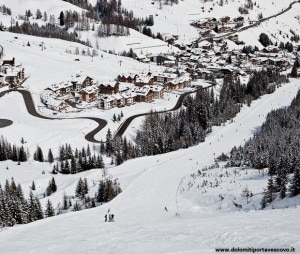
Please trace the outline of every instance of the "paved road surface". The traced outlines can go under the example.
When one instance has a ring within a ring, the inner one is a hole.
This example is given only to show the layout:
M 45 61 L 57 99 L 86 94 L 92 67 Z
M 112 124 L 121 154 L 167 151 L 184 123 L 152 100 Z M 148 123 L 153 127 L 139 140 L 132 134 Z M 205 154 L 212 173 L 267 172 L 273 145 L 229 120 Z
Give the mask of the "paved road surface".
M 107 125 L 107 122 L 103 119 L 98 118 L 94 117 L 88 117 L 68 118 L 53 118 L 41 115 L 42 114 L 38 113 L 34 105 L 34 103 L 30 92 L 26 90 L 8 90 L 0 93 L 0 97 L 1 97 L 8 93 L 13 92 L 20 92 L 23 97 L 27 111 L 31 115 L 38 118 L 51 120 L 64 119 L 69 119 L 67 120 L 74 119 L 86 119 L 91 120 L 97 122 L 98 126 L 96 128 L 85 135 L 85 139 L 90 142 L 96 143 L 100 143 L 100 141 L 96 140 L 95 137 L 96 134 Z M 7 124 L 9 122 L 6 121 L 10 121 L 12 124 L 12 121 L 8 120 L 5 119 Z M 0 128 L 2 127 L 0 123 Z M 5 127 L 9 125 L 7 125 L 6 126 L 2 126 Z
M 116 136 L 122 136 L 125 132 L 128 127 L 133 120 L 138 117 L 143 116 L 150 114 L 148 111 L 147 113 L 143 113 L 135 115 L 132 116 L 124 120 L 119 127 L 115 135 Z M 181 95 L 180 96 L 177 102 L 173 108 L 168 110 L 156 111 L 156 113 L 164 113 L 174 111 L 178 109 L 182 106 L 183 101 L 186 96 L 195 92 L 200 89 L 208 89 L 218 84 L 213 84 L 209 86 L 204 88 L 201 87 L 194 91 L 187 92 Z

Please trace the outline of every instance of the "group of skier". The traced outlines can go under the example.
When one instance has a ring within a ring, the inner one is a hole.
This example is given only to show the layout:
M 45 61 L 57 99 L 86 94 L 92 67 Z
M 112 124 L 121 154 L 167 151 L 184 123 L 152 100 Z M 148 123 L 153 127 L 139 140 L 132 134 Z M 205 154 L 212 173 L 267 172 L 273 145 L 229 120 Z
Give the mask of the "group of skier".
M 114 214 L 110 214 L 110 210 L 109 208 L 106 215 L 105 213 L 104 219 L 105 217 L 105 222 L 114 222 L 114 217 L 115 215 Z M 167 213 L 168 211 L 167 207 L 166 206 L 164 209 Z M 177 216 L 177 213 L 176 214 Z
M 104 218 L 105 216 L 105 222 L 114 222 L 114 214 L 105 214 Z

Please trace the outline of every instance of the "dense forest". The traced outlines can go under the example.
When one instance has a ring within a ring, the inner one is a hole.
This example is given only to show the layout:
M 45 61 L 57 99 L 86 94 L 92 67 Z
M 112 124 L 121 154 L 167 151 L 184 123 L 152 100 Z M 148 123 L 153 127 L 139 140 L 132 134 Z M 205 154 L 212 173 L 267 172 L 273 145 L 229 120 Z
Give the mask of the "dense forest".
M 16 224 L 24 224 L 38 220 L 44 218 L 44 214 L 40 203 L 38 198 L 34 196 L 32 192 L 30 192 L 28 201 L 24 198 L 23 191 L 19 183 L 17 186 L 12 178 L 11 183 L 7 180 L 3 190 L 0 184 L 0 227 L 8 226 L 12 226 Z
M 239 112 L 242 105 L 246 103 L 250 105 L 252 100 L 254 100 L 265 94 L 274 92 L 277 86 L 287 81 L 286 76 L 281 76 L 278 72 L 270 70 L 263 70 L 254 73 L 250 78 L 246 86 L 242 85 L 239 79 L 229 82 L 225 82 L 221 88 L 219 98 L 214 95 L 213 90 L 203 89 L 198 90 L 195 97 L 190 96 L 186 97 L 183 104 L 185 108 L 181 108 L 178 112 L 161 114 L 153 112 L 146 116 L 141 130 L 137 133 L 136 140 L 136 156 L 150 155 L 168 152 L 176 150 L 180 148 L 186 148 L 204 141 L 206 133 L 210 131 L 212 125 L 220 125 L 233 117 Z
M 44 211 L 39 200 L 38 195 L 35 195 L 36 185 L 33 181 L 31 186 L 28 199 L 25 199 L 22 188 L 20 184 L 16 185 L 12 177 L 11 181 L 6 180 L 4 188 L 3 190 L 0 183 L 0 227 L 10 227 L 16 224 L 26 224 L 34 221 L 72 211 L 77 211 L 90 208 L 95 207 L 111 200 L 122 192 L 120 185 L 117 181 L 110 178 L 103 178 L 99 183 L 98 190 L 92 198 L 88 195 L 89 191 L 89 186 L 86 178 L 80 178 L 76 185 L 75 196 L 66 196 L 64 193 L 62 202 L 55 210 L 49 198 Z M 57 186 L 53 177 L 44 193 L 43 197 L 49 196 L 57 190 Z
M 30 23 L 29 18 L 34 15 L 30 10 L 26 10 L 25 15 L 20 18 L 24 21 L 19 24 L 18 20 L 14 25 L 13 22 L 9 28 L 10 32 L 25 34 L 42 37 L 52 38 L 56 38 L 79 43 L 90 46 L 90 42 L 80 40 L 77 31 L 83 31 L 96 30 L 96 23 L 101 23 L 97 28 L 98 34 L 100 37 L 109 36 L 125 36 L 129 35 L 129 28 L 130 28 L 143 32 L 147 35 L 152 36 L 151 29 L 146 27 L 154 24 L 153 16 L 142 18 L 135 18 L 133 12 L 129 11 L 122 7 L 121 0 L 113 0 L 109 1 L 105 0 L 98 0 L 94 7 L 85 0 L 64 0 L 86 10 L 81 13 L 74 11 L 60 11 L 58 18 L 59 21 L 57 25 L 56 19 L 53 14 L 48 17 L 46 12 L 42 13 L 39 9 L 36 11 L 35 18 L 38 19 L 43 19 L 47 24 L 40 26 L 36 23 Z M 10 11 L 5 6 L 1 6 L 1 12 Z M 68 29 L 74 27 L 76 31 L 69 32 Z M 5 29 L 0 24 L 0 28 Z
M 95 168 L 104 168 L 104 165 L 103 160 L 101 155 L 97 155 L 97 157 L 94 153 L 92 156 L 91 151 L 89 146 L 89 144 L 85 150 L 84 146 L 81 150 L 76 148 L 75 151 L 71 148 L 70 144 L 65 144 L 65 146 L 61 146 L 60 148 L 59 157 L 59 162 L 56 163 L 53 167 L 53 173 L 55 174 L 59 173 L 66 174 L 74 174 L 87 170 Z
M 51 38 L 57 38 L 69 41 L 76 42 L 89 46 L 90 46 L 88 42 L 85 42 L 79 39 L 78 40 L 78 35 L 75 31 L 70 33 L 63 29 L 56 26 L 52 24 L 48 23 L 45 25 L 40 26 L 36 23 L 23 22 L 20 26 L 17 21 L 15 25 L 10 27 L 9 30 L 11 32 L 23 34 L 33 35 L 35 36 Z
M 288 195 L 293 196 L 300 194 L 300 160 L 299 156 L 300 152 L 300 143 L 299 139 L 300 127 L 300 90 L 296 97 L 288 108 L 284 108 L 272 111 L 268 115 L 266 121 L 259 132 L 252 138 L 242 147 L 234 147 L 231 152 L 230 160 L 226 166 L 245 166 L 259 169 L 268 168 L 269 180 L 262 203 L 263 208 L 277 197 L 283 198 Z
M 0 161 L 2 161 L 9 160 L 22 162 L 27 161 L 27 152 L 23 146 L 22 144 L 19 148 L 19 146 L 13 145 L 6 140 L 3 136 L 1 136 L 0 141 Z

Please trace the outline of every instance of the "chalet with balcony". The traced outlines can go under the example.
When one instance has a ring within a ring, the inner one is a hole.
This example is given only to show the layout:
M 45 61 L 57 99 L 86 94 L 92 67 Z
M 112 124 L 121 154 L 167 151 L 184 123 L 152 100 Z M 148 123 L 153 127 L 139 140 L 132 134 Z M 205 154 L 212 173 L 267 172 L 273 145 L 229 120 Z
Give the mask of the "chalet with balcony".
M 76 92 L 80 92 L 82 89 L 93 85 L 93 79 L 91 77 L 78 74 L 76 74 L 76 76 L 72 78 L 71 82 L 73 85 L 72 90 Z
M 154 74 L 154 81 L 156 82 L 165 84 L 165 83 L 174 79 L 177 77 L 177 74 L 173 73 L 156 73 L 158 74 Z
M 101 109 L 108 110 L 116 106 L 115 98 L 111 95 L 103 95 L 105 96 L 101 96 L 99 101 L 98 103 L 98 107 Z
M 135 83 L 136 86 L 141 87 L 145 86 L 146 85 L 150 85 L 154 83 L 154 78 L 152 74 L 152 73 L 148 72 L 150 73 L 144 74 L 142 74 L 137 77 Z
M 135 101 L 136 102 L 148 102 L 146 103 L 152 102 L 154 98 L 154 94 L 152 90 L 151 91 L 150 86 L 146 85 L 147 86 L 140 87 L 136 87 L 132 89 L 132 93 L 133 91 L 136 95 L 134 99 Z
M 112 95 L 118 93 L 119 91 L 119 82 L 108 82 L 106 83 L 102 83 L 99 87 L 99 91 L 100 89 L 99 93 L 102 94 Z
M 60 96 L 69 95 L 71 93 L 73 86 L 73 84 L 69 82 L 62 82 L 54 84 L 53 84 L 46 89 L 49 90 L 53 92 L 56 96 Z
M 125 92 L 121 92 L 121 94 L 124 99 L 124 104 L 125 106 L 129 106 L 133 104 L 134 104 L 135 97 L 136 97 L 135 93 L 134 93 L 130 91 L 123 91 Z
M 3 66 L 7 65 L 13 67 L 15 66 L 15 59 L 14 56 L 12 60 L 3 60 L 2 65 Z
M 150 89 L 153 93 L 153 98 L 156 99 L 163 99 L 164 97 L 164 87 L 161 85 L 160 85 L 154 84 L 156 85 L 152 85 L 151 84 Z
M 139 77 L 137 76 L 139 75 L 135 74 L 129 73 L 131 74 L 124 74 L 118 75 L 117 80 L 118 82 L 131 83 L 135 83 L 137 78 Z
M 98 88 L 95 86 L 89 86 L 84 88 L 83 88 L 79 93 L 81 97 L 81 100 L 86 102 L 89 103 L 95 101 L 97 97 Z
M 66 110 L 67 106 L 67 105 L 64 101 L 58 100 L 53 96 L 53 92 L 49 90 L 44 90 L 40 97 L 42 103 L 46 105 L 46 107 L 52 110 L 59 111 L 61 111 Z
M 20 67 L 16 67 L 14 68 L 10 68 L 5 70 L 5 81 L 11 86 L 9 87 L 15 88 L 19 86 L 24 79 L 25 77 L 24 72 L 24 68 Z

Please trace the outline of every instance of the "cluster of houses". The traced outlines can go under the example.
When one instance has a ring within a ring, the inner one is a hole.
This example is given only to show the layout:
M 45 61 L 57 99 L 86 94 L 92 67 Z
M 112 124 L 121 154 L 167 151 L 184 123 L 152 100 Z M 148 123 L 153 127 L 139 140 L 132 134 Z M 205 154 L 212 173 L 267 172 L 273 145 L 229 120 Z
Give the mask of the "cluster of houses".
M 24 68 L 20 65 L 16 66 L 15 62 L 15 58 L 11 59 L 13 60 L 5 60 L 1 61 L 0 59 L 0 87 L 7 85 L 9 85 L 10 88 L 16 88 L 20 86 L 24 80 L 25 79 Z
M 212 35 L 214 33 L 226 33 L 233 32 L 237 30 L 237 28 L 242 27 L 244 24 L 244 18 L 243 16 L 239 16 L 232 19 L 228 16 L 224 16 L 219 19 L 213 18 L 203 18 L 198 20 L 191 23 L 191 25 L 196 27 L 199 28 L 199 33 L 200 37 L 208 37 Z
M 129 106 L 136 103 L 144 102 L 148 103 L 158 99 L 163 99 L 165 90 L 177 90 L 189 86 L 191 79 L 188 73 L 169 73 L 165 72 L 161 73 L 150 73 L 132 74 L 120 74 L 114 81 L 104 82 L 95 82 L 91 77 L 80 74 L 75 75 L 70 81 L 52 84 L 41 93 L 40 97 L 42 102 L 49 108 L 53 110 L 60 111 L 66 110 L 69 104 L 75 106 L 83 101 L 87 103 L 96 103 L 100 109 L 108 110 L 115 107 L 120 107 Z
M 203 79 L 212 81 L 216 79 L 220 79 L 233 80 L 237 78 L 241 75 L 246 76 L 250 74 L 258 68 L 268 68 L 275 69 L 279 71 L 285 71 L 293 65 L 296 56 L 292 53 L 287 52 L 274 45 L 266 47 L 262 50 L 258 50 L 252 53 L 244 53 L 243 50 L 230 50 L 228 47 L 228 40 L 220 38 L 210 38 L 212 39 L 203 40 L 183 45 L 176 45 L 180 50 L 180 52 L 170 56 L 165 54 L 155 55 L 147 55 L 148 59 L 151 59 L 159 65 L 164 66 L 169 69 L 175 68 L 184 70 L 189 74 L 192 80 Z M 230 37 L 238 37 L 238 35 L 233 35 Z

